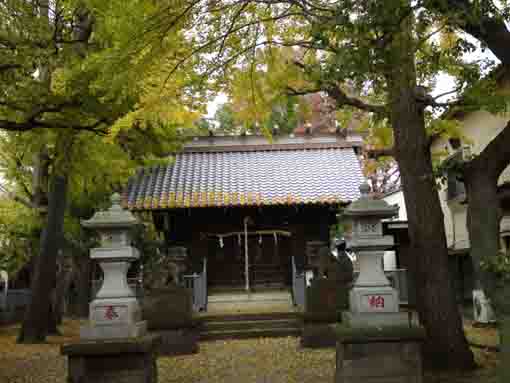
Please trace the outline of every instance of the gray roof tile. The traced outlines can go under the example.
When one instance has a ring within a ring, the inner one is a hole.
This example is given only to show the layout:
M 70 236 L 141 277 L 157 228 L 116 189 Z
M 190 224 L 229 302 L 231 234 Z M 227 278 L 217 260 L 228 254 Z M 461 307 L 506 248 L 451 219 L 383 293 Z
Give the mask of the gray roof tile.
M 124 205 L 132 210 L 145 210 L 194 207 L 313 204 L 335 204 L 349 202 L 359 197 L 359 186 L 363 181 L 360 165 L 353 148 L 335 146 L 331 147 L 325 146 L 310 148 L 304 146 L 283 150 L 279 150 L 275 147 L 258 151 L 252 149 L 247 151 L 225 151 L 183 152 L 176 155 L 172 165 L 151 167 L 139 170 L 130 180 L 124 194 Z

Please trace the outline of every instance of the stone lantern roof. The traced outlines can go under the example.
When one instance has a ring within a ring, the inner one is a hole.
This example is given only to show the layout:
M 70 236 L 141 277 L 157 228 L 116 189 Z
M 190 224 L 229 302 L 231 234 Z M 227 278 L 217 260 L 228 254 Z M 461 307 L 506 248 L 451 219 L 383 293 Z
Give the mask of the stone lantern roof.
M 121 207 L 121 196 L 116 193 L 111 196 L 112 205 L 108 210 L 96 212 L 91 219 L 82 221 L 82 225 L 87 228 L 94 229 L 99 229 L 103 228 L 110 229 L 124 228 L 128 229 L 140 224 L 138 220 L 130 211 L 126 210 Z
M 361 195 L 359 199 L 351 203 L 345 210 L 343 214 L 346 216 L 372 216 L 380 218 L 391 218 L 398 214 L 399 206 L 397 205 L 390 205 L 385 201 L 381 199 L 375 199 L 370 196 L 370 186 L 365 182 L 359 188 Z

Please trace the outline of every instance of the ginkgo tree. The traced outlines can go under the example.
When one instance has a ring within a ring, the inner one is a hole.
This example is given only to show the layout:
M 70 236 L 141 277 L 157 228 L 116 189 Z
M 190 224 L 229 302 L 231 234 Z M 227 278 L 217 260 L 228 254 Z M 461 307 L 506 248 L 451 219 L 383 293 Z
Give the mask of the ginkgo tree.
M 128 57 L 119 53 L 123 44 L 142 28 L 141 20 L 152 13 L 155 6 L 148 2 L 139 6 L 123 7 L 123 11 L 133 11 L 137 15 L 130 22 L 118 23 L 97 8 L 94 1 L 44 1 L 34 2 L 16 0 L 0 3 L 0 130 L 9 143 L 21 140 L 27 145 L 27 154 L 21 162 L 28 173 L 32 172 L 33 183 L 22 190 L 21 175 L 9 170 L 12 182 L 7 194 L 15 200 L 38 211 L 43 227 L 32 285 L 32 297 L 18 341 L 37 342 L 44 340 L 48 330 L 51 288 L 55 283 L 55 258 L 61 242 L 67 199 L 72 191 L 98 188 L 93 178 L 105 173 L 98 169 L 116 169 L 117 177 L 110 173 L 109 187 L 117 180 L 125 179 L 126 171 L 135 161 L 142 162 L 167 152 L 177 144 L 181 129 L 191 125 L 203 108 L 206 99 L 198 89 L 192 71 L 182 72 L 168 81 L 168 77 L 177 58 L 171 59 L 172 54 L 188 49 L 178 29 L 159 39 L 158 46 L 142 47 Z

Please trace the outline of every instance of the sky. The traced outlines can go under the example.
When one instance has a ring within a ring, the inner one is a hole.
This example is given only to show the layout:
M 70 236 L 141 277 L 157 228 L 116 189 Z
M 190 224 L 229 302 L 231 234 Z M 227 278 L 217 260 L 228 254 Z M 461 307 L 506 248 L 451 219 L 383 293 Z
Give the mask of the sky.
M 214 115 L 219 106 L 224 103 L 228 101 L 227 95 L 223 93 L 219 93 L 212 101 L 208 103 L 207 110 L 207 114 L 205 117 L 209 119 L 210 117 L 210 119 L 214 118 Z
M 471 62 L 473 61 L 487 58 L 498 63 L 499 61 L 489 49 L 482 50 L 478 41 L 474 38 L 465 34 L 463 36 L 465 37 L 472 43 L 478 47 L 474 52 L 464 55 L 465 60 Z M 455 83 L 454 78 L 444 73 L 438 75 L 435 88 L 430 92 L 433 97 L 445 93 L 455 89 Z M 225 93 L 220 93 L 208 104 L 206 118 L 213 119 L 216 111 L 220 105 L 228 101 L 228 97 Z M 446 102 L 456 97 L 456 94 L 450 94 L 435 100 L 438 102 Z
M 468 35 L 464 34 L 463 35 L 466 39 L 477 47 L 477 48 L 474 52 L 464 55 L 464 59 L 469 62 L 472 62 L 476 60 L 487 59 L 499 63 L 499 60 L 495 57 L 491 51 L 487 49 L 483 50 L 480 47 L 480 43 L 474 38 Z M 455 89 L 455 83 L 453 77 L 450 76 L 444 73 L 438 75 L 435 89 L 432 90 L 431 95 L 436 96 L 447 92 Z M 438 99 L 437 102 L 445 102 L 455 97 L 455 94 L 451 94 Z

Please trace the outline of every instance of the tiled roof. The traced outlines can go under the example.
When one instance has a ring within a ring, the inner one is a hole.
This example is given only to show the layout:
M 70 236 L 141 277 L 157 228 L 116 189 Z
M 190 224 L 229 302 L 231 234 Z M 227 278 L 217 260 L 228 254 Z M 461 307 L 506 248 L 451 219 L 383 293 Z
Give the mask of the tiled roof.
M 349 202 L 359 197 L 359 186 L 363 180 L 359 162 L 353 148 L 337 145 L 308 147 L 304 144 L 300 147 L 294 146 L 279 149 L 275 146 L 243 151 L 230 150 L 200 151 L 185 151 L 176 155 L 172 165 L 162 165 L 141 169 L 130 180 L 123 196 L 123 204 L 131 210 L 146 210 L 195 207 L 250 206 L 273 205 L 318 204 L 335 204 Z

